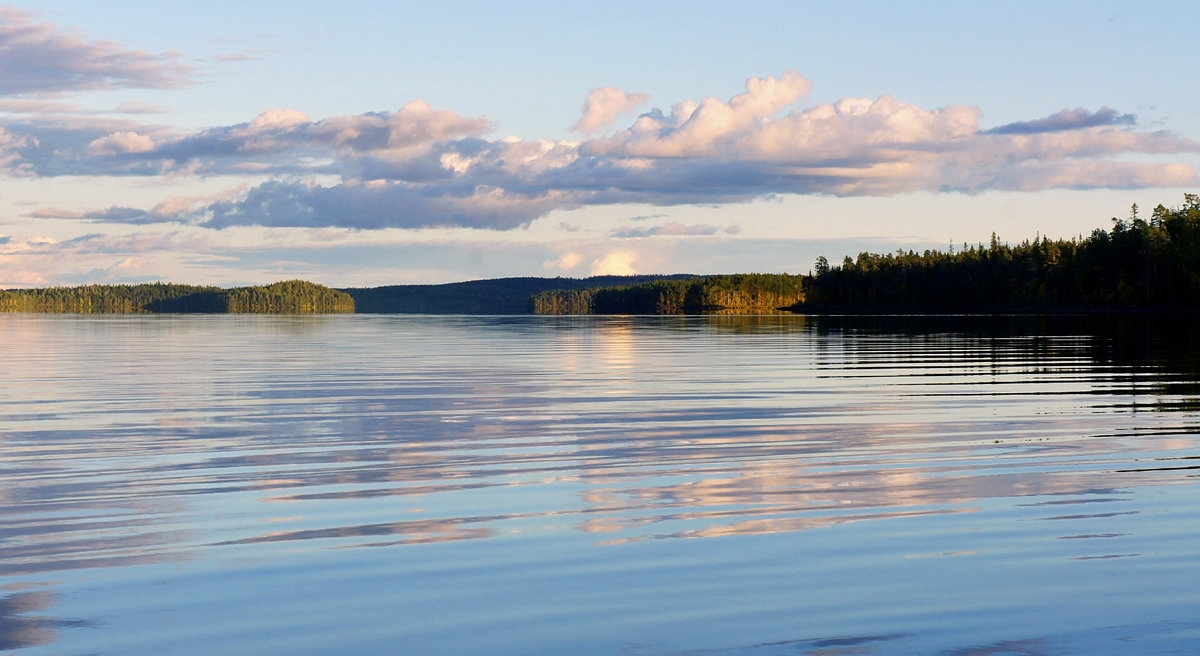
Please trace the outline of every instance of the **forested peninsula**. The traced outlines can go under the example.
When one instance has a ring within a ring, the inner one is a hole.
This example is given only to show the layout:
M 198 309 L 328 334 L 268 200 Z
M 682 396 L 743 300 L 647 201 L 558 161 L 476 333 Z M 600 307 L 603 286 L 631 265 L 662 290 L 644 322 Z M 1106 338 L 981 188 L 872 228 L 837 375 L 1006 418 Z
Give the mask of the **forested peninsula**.
M 1146 219 L 1135 204 L 1126 218 L 1112 218 L 1111 227 L 1071 239 L 1047 239 L 1039 235 L 1011 247 L 993 234 L 990 242 L 918 253 L 911 250 L 885 254 L 861 253 L 833 266 L 822 256 L 806 275 L 768 274 L 600 276 L 589 278 L 508 278 L 433 285 L 403 285 L 339 290 L 300 280 L 231 289 L 162 283 L 0 290 L 0 311 L 76 313 L 258 313 L 589 314 L 752 314 L 799 313 L 1200 312 L 1200 195 L 1185 194 L 1182 208 L 1155 207 Z

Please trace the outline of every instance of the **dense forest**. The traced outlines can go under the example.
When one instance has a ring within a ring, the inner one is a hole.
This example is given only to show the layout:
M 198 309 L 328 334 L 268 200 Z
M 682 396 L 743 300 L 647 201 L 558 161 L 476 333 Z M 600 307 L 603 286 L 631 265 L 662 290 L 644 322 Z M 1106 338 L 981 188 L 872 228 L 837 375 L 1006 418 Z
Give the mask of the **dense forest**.
M 400 285 L 369 288 L 348 288 L 341 290 L 353 297 L 357 313 L 483 314 L 528 314 L 531 296 L 550 290 L 573 290 L 628 285 L 663 279 L 686 279 L 696 277 L 681 274 L 670 276 L 595 276 L 583 279 L 523 277 L 480 280 L 434 285 Z
M 237 313 L 302 314 L 353 313 L 355 309 L 353 298 L 344 292 L 301 280 L 279 282 L 265 286 L 242 287 L 225 291 L 222 296 L 225 304 L 224 312 Z
M 654 281 L 613 287 L 552 290 L 534 295 L 529 302 L 530 311 L 536 314 L 688 314 L 701 313 L 766 314 L 777 313 L 803 301 L 806 276 L 782 274 L 735 274 Z
M 1154 207 L 1147 221 L 1134 204 L 1127 219 L 1113 218 L 1111 230 L 1096 229 L 1087 237 L 1054 240 L 1036 237 L 1011 247 L 993 235 L 989 244 L 920 253 L 900 251 L 884 255 L 864 253 L 855 258 L 846 257 L 840 266 L 831 266 L 820 257 L 807 287 L 805 301 L 798 309 L 808 311 L 823 309 L 918 312 L 1013 310 L 1057 311 L 1072 310 L 1152 310 L 1193 311 L 1200 308 L 1200 195 L 1186 194 L 1182 208 Z
M 0 311 L 13 312 L 79 313 L 141 313 L 154 312 L 177 313 L 260 313 L 283 314 L 354 313 L 354 301 L 348 294 L 306 281 L 294 280 L 269 285 L 224 289 L 213 287 L 159 283 L 124 285 L 94 285 L 12 290 L 0 290 Z

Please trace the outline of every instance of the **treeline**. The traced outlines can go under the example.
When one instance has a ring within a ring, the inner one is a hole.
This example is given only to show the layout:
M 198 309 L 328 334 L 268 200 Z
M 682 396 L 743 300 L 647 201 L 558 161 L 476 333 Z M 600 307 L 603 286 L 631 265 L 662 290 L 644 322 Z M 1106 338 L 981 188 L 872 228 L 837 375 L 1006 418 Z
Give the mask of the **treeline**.
M 347 293 L 305 281 L 293 280 L 268 285 L 223 289 L 217 287 L 156 283 L 125 285 L 93 285 L 32 289 L 0 290 L 0 312 L 22 312 L 98 314 L 151 313 L 254 313 L 284 314 L 354 313 L 354 301 Z
M 525 277 L 504 278 L 431 285 L 398 285 L 369 288 L 348 288 L 343 290 L 354 298 L 356 311 L 361 313 L 479 314 L 525 314 L 529 311 L 530 297 L 554 289 L 573 290 L 635 284 L 661 279 L 682 279 L 695 277 L 686 275 L 664 276 L 636 275 L 632 276 L 594 276 L 586 279 Z
M 537 314 L 687 314 L 710 313 L 747 314 L 774 314 L 795 306 L 804 300 L 806 276 L 782 274 L 735 274 L 677 279 L 663 279 L 637 284 L 608 287 L 553 290 L 534 295 L 529 302 L 530 312 Z
M 1182 208 L 1155 207 L 1147 220 L 1134 204 L 1127 219 L 1113 219 L 1110 230 L 1096 229 L 1087 237 L 1053 240 L 1037 236 L 1012 247 L 993 234 L 990 243 L 916 253 L 912 250 L 886 254 L 861 253 L 834 266 L 821 256 L 812 275 L 764 274 L 641 276 L 603 276 L 588 278 L 508 278 L 435 285 L 405 285 L 337 290 L 304 281 L 288 281 L 266 286 L 229 289 L 160 283 L 133 285 L 96 285 L 0 291 L 0 312 L 113 313 L 162 312 L 267 313 L 594 314 L 771 314 L 783 312 L 946 312 L 1126 310 L 1200 311 L 1200 195 L 1186 194 Z
M 231 313 L 307 314 L 350 313 L 356 312 L 352 296 L 344 292 L 302 280 L 293 280 L 280 282 L 265 286 L 242 287 L 228 290 L 224 293 L 225 311 Z
M 884 255 L 863 253 L 856 258 L 846 257 L 840 266 L 831 266 L 821 257 L 807 286 L 803 309 L 848 309 L 914 311 L 1059 310 L 1195 310 L 1200 304 L 1200 195 L 1186 194 L 1183 208 L 1155 207 L 1147 221 L 1134 204 L 1128 219 L 1113 218 L 1111 230 L 1096 229 L 1087 237 L 1054 240 L 1037 237 L 1012 247 L 993 235 L 990 243 L 945 251 L 905 252 Z

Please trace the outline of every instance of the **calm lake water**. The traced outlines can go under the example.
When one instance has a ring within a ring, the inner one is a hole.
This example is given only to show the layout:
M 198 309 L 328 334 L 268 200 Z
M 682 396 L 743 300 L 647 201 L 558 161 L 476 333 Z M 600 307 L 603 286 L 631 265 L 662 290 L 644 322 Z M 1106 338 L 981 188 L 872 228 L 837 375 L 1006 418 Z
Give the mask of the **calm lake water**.
M 1192 321 L 1139 319 L 738 317 L 112 316 L 0 315 L 0 650 L 28 654 L 293 654 L 996 655 L 1194 654 L 1200 651 L 1200 333 Z

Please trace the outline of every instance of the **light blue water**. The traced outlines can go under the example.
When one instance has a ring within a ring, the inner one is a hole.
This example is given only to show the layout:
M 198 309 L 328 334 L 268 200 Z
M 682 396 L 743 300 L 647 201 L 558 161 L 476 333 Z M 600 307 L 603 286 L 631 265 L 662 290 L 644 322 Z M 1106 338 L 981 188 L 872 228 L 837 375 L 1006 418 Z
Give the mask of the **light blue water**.
M 1192 654 L 1200 651 L 1199 369 L 1191 325 L 987 319 L 444 317 L 74 316 L 0 315 L 0 649 L 32 654 L 925 654 Z

